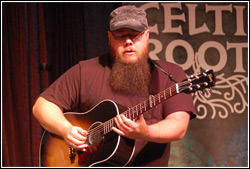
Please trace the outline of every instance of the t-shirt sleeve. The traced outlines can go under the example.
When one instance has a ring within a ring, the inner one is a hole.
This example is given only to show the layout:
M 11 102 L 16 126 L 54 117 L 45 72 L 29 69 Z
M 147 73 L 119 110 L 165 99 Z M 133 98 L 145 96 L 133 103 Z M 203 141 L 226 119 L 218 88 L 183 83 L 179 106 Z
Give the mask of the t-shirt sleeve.
M 192 119 L 196 117 L 196 111 L 194 107 L 192 96 L 191 94 L 182 93 L 178 93 L 178 94 L 174 96 L 167 100 L 167 101 L 163 106 L 164 113 L 164 117 L 166 117 L 168 115 L 177 111 L 183 111 L 190 112 L 191 116 L 189 117 Z M 187 79 L 187 77 L 185 73 L 181 67 L 177 66 L 175 71 L 170 71 L 174 80 L 179 83 L 186 79 Z M 176 84 L 173 81 L 172 85 Z
M 54 82 L 43 92 L 42 92 L 40 96 L 51 102 L 52 102 L 58 106 L 64 111 L 62 112 L 68 111 L 72 111 L 77 110 L 78 104 L 79 104 L 80 84 L 80 66 L 81 65 L 77 64 L 71 68 L 62 75 Z

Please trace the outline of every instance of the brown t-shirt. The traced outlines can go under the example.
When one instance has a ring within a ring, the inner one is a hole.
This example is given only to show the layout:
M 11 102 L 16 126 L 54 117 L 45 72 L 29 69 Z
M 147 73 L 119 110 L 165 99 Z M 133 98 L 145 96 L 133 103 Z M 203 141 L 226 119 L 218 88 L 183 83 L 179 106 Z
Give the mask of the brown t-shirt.
M 126 107 L 132 107 L 149 98 L 145 95 L 127 95 L 115 93 L 112 91 L 109 85 L 108 80 L 111 69 L 110 70 L 108 55 L 105 55 L 84 61 L 81 61 L 66 72 L 59 78 L 46 90 L 41 95 L 41 96 L 57 105 L 65 112 L 71 111 L 80 112 L 84 112 L 89 110 L 102 101 L 108 99 Z M 167 166 L 168 164 L 170 149 L 170 143 L 164 144 L 153 143 L 140 140 L 136 140 L 135 145 L 135 154 L 133 158 L 135 158 L 131 166 Z M 157 123 L 170 114 L 179 111 L 184 111 L 191 112 L 191 118 L 195 117 L 196 113 L 193 104 L 192 97 L 190 94 L 180 93 L 170 98 L 166 101 L 149 111 L 144 113 L 144 117 L 148 125 L 149 124 Z M 175 84 L 175 82 L 171 81 L 167 75 L 157 68 L 153 68 L 152 73 L 150 89 L 150 94 L 154 95 L 162 91 Z M 174 64 L 164 61 L 158 61 L 158 63 L 172 76 L 175 81 L 180 82 L 187 78 L 182 68 Z

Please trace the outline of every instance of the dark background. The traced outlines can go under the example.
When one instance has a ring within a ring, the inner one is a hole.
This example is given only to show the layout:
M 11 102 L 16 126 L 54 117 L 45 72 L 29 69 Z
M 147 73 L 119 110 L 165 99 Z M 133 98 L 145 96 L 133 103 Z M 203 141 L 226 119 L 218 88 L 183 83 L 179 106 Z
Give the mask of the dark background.
M 10 3 L 4 2 L 2 5 L 2 45 L 2 58 L 3 62 L 2 73 L 2 83 L 3 87 L 2 96 L 2 149 L 2 166 L 39 166 L 39 145 L 43 129 L 32 115 L 32 107 L 40 93 L 45 89 L 64 72 L 72 66 L 82 60 L 89 59 L 108 52 L 108 42 L 109 14 L 112 10 L 121 5 L 121 3 Z

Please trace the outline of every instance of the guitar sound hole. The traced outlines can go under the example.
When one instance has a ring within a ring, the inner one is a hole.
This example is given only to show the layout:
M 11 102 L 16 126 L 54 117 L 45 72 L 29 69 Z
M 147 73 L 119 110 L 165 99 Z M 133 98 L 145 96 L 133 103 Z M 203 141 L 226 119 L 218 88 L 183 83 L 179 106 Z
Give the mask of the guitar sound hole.
M 102 141 L 103 137 L 103 126 L 101 124 L 103 123 L 99 122 L 94 122 L 96 123 L 93 123 L 90 127 L 88 131 L 87 138 L 87 144 L 92 147 L 95 147 L 96 146 Z

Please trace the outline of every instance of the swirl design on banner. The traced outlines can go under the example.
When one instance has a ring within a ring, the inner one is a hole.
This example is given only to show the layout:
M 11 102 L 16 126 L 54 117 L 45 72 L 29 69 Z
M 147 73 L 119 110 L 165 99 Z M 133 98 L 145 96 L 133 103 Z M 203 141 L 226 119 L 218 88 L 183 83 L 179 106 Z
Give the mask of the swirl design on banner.
M 220 118 L 224 119 L 228 117 L 230 111 L 232 113 L 236 113 L 240 114 L 243 113 L 248 106 L 246 99 L 248 82 L 248 77 L 242 75 L 236 74 L 232 75 L 229 77 L 225 77 L 225 73 L 220 73 L 222 74 L 216 75 L 216 83 L 214 87 L 212 89 L 212 93 L 206 90 L 202 94 L 198 92 L 197 91 L 196 95 L 193 100 L 195 105 L 198 112 L 197 117 L 199 119 L 203 119 L 207 117 L 208 115 L 208 108 L 211 108 L 212 112 L 211 119 L 214 119 L 217 114 Z M 195 57 L 195 61 L 196 60 L 192 66 L 195 73 L 193 74 L 196 74 L 201 71 L 201 65 L 195 63 L 199 63 L 197 58 L 198 58 L 196 53 Z M 202 113 L 204 114 L 199 114 Z

